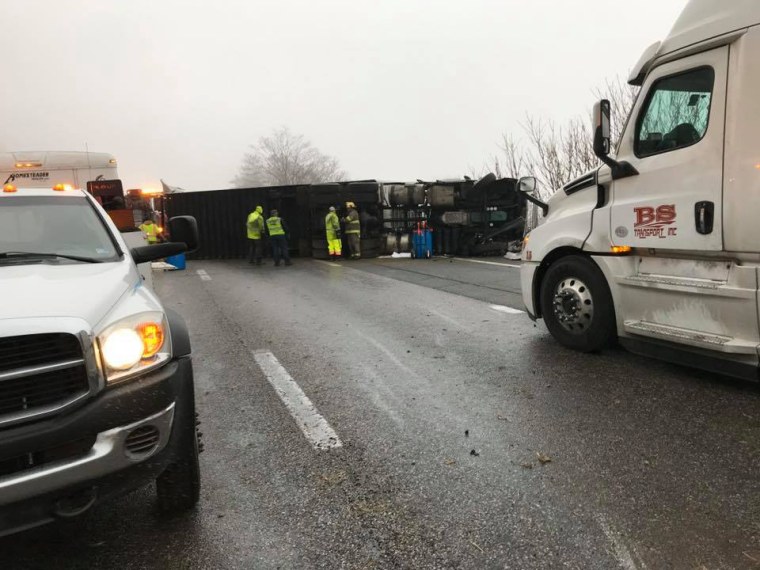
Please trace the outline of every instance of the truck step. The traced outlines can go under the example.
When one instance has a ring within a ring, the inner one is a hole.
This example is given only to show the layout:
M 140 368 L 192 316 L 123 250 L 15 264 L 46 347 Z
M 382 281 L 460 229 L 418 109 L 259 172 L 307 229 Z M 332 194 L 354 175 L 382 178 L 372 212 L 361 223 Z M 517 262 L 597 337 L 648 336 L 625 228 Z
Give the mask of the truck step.
M 720 352 L 736 354 L 757 354 L 757 342 L 744 340 L 731 337 L 665 325 L 644 321 L 625 321 L 624 330 L 630 334 L 663 340 L 692 346 Z
M 675 276 L 668 276 L 648 274 L 639 274 L 631 276 L 625 277 L 620 280 L 621 285 L 667 289 L 680 288 L 688 289 L 717 290 L 719 287 L 727 285 L 725 281 L 720 281 L 704 279 Z

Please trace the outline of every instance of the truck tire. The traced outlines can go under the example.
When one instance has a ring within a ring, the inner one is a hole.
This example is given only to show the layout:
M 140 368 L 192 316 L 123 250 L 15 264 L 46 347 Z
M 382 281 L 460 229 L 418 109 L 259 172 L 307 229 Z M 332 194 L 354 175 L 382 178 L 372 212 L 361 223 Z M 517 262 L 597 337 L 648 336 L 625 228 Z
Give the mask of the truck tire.
M 584 352 L 593 352 L 601 350 L 615 343 L 617 334 L 615 312 L 610 290 L 601 271 L 593 261 L 586 257 L 574 255 L 560 259 L 550 266 L 545 275 L 540 289 L 540 304 L 543 317 L 549 331 L 559 343 L 569 348 Z
M 186 428 L 193 431 L 192 435 L 185 438 L 178 458 L 166 468 L 164 472 L 156 479 L 156 484 L 159 512 L 165 515 L 176 515 L 190 510 L 198 503 L 200 495 L 200 469 L 198 456 L 199 452 L 199 435 L 195 424 Z

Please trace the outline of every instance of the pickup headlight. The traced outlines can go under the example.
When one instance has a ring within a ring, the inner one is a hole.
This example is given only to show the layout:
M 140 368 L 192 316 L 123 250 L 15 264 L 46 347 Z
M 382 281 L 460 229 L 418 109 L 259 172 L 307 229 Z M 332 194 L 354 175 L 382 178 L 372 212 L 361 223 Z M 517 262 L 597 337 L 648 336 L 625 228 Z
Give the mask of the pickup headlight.
M 107 327 L 98 337 L 98 343 L 107 381 L 110 384 L 145 372 L 166 363 L 171 357 L 171 343 L 167 321 L 162 312 L 147 312 L 125 318 Z

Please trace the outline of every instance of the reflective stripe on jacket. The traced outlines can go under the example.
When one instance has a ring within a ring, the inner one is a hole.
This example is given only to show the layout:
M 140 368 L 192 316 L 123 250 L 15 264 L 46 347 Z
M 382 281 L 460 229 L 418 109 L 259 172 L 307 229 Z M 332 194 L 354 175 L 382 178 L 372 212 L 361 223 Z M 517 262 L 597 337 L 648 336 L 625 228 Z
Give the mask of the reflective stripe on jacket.
M 345 230 L 347 234 L 360 233 L 360 221 L 358 212 L 353 208 L 348 211 L 347 217 L 343 220 L 346 224 L 346 230 Z
M 261 239 L 261 234 L 264 230 L 264 221 L 262 216 L 260 212 L 255 211 L 248 215 L 247 224 L 247 237 L 250 239 Z
M 272 236 L 285 235 L 285 232 L 283 228 L 281 218 L 277 217 L 271 217 L 265 221 L 266 223 L 269 235 Z
M 331 240 L 338 239 L 338 233 L 340 230 L 340 224 L 338 216 L 335 212 L 329 212 L 325 219 L 326 238 L 328 241 Z

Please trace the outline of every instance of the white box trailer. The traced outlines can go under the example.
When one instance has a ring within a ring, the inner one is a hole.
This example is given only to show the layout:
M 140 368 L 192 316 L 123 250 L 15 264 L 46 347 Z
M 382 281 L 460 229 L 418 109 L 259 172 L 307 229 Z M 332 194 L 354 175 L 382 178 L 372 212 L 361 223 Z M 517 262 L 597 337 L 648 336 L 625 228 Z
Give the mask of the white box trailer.
M 4 184 L 10 183 L 20 187 L 46 188 L 62 183 L 85 189 L 87 181 L 110 180 L 118 179 L 117 162 L 113 155 L 104 153 L 65 151 L 27 151 L 25 152 L 14 152 L 0 153 L 0 177 Z
M 642 87 L 613 157 L 610 153 L 608 101 L 598 103 L 594 112 L 595 151 L 605 165 L 564 187 L 550 198 L 544 223 L 530 233 L 523 250 L 522 282 L 524 302 L 532 318 L 542 317 L 553 336 L 565 346 L 585 351 L 600 350 L 618 338 L 624 346 L 635 352 L 740 377 L 757 379 L 760 344 L 760 67 L 760 3 L 756 0 L 690 0 L 665 41 L 650 46 L 634 69 L 629 82 Z
M 88 191 L 88 183 L 111 181 L 120 181 L 117 169 L 117 160 L 113 155 L 106 153 L 75 151 L 17 151 L 0 153 L 0 178 L 4 184 L 12 184 L 20 188 L 51 188 L 57 184 L 65 184 Z M 139 231 L 122 231 L 121 234 L 130 248 L 148 245 L 145 236 Z M 151 265 L 145 262 L 138 267 L 146 284 L 152 288 L 153 283 Z

